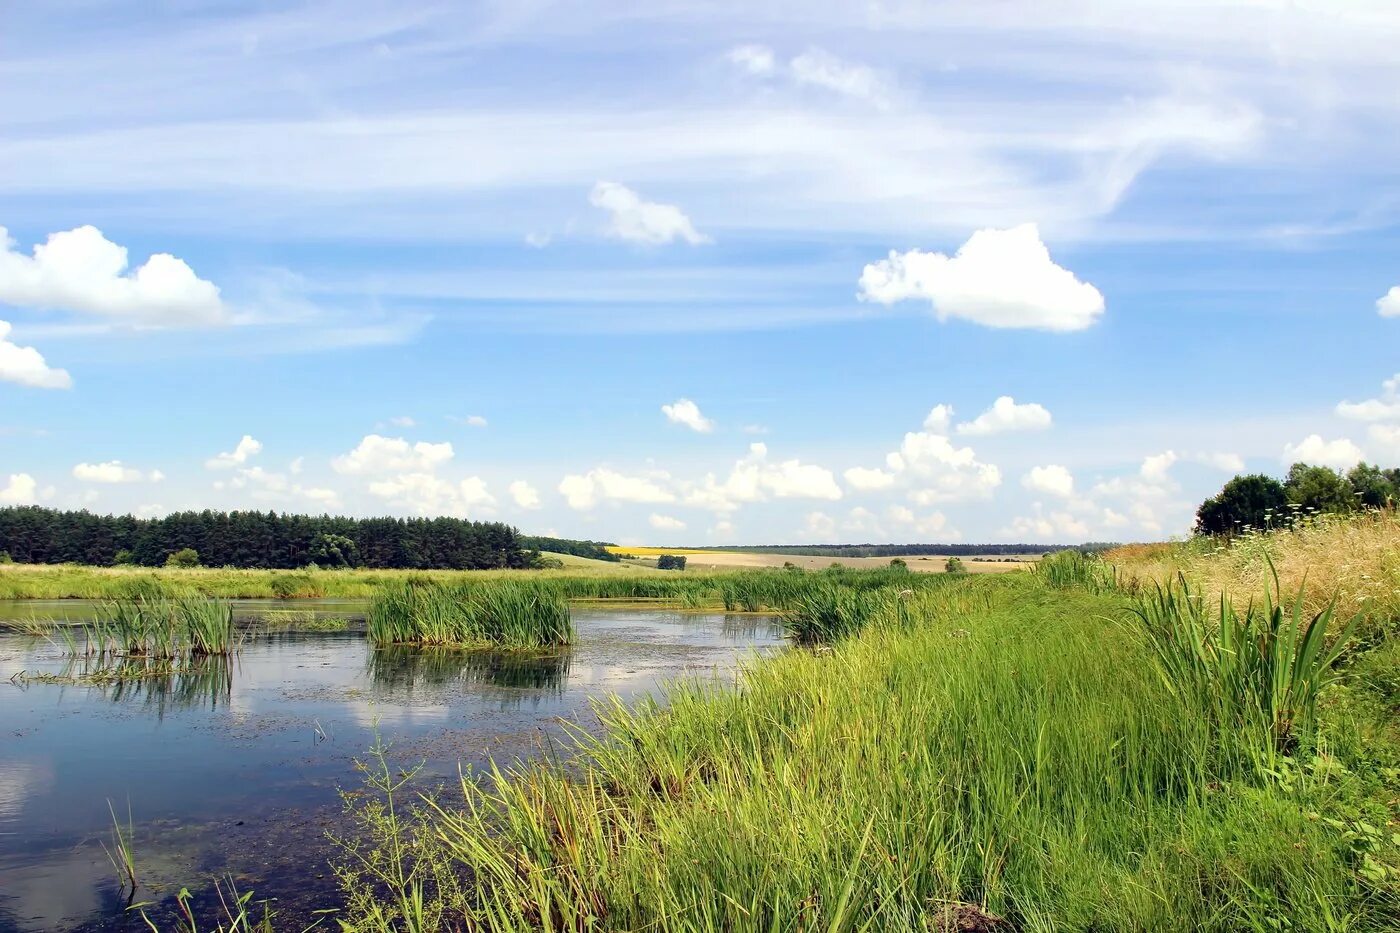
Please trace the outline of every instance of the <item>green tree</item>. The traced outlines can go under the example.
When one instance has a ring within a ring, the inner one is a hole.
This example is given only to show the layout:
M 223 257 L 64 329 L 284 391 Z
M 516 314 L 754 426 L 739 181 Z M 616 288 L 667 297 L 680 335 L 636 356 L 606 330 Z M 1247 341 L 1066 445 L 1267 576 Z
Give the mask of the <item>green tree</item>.
M 962 560 L 958 557 L 949 557 L 945 564 L 945 572 L 957 574 L 966 572 L 966 568 Z
M 1391 471 L 1383 471 L 1380 467 L 1360 462 L 1348 473 L 1346 478 L 1360 506 L 1367 508 L 1386 508 L 1400 498 L 1400 494 Z
M 358 548 L 354 541 L 344 535 L 322 532 L 315 539 L 307 551 L 307 559 L 321 567 L 334 568 L 352 568 L 358 566 L 360 562 Z
M 1302 510 L 1323 513 L 1344 513 L 1354 511 L 1358 505 L 1358 499 L 1350 483 L 1338 471 L 1326 466 L 1295 463 L 1290 469 L 1284 483 L 1285 492 L 1290 503 Z
M 657 557 L 657 568 L 661 570 L 685 570 L 687 559 L 682 555 L 674 555 L 664 554 Z
M 1289 500 L 1283 484 L 1271 477 L 1261 474 L 1236 476 L 1224 485 L 1220 493 L 1202 503 L 1197 512 L 1196 531 L 1201 534 L 1229 534 L 1250 528 L 1261 529 L 1270 527 L 1285 520 Z
M 908 571 L 908 567 L 907 563 L 904 559 L 896 557 L 889 561 L 889 566 L 891 570 L 902 571 Z
M 191 568 L 200 566 L 200 559 L 197 551 L 193 548 L 185 547 L 172 552 L 166 557 L 165 566 L 175 568 Z

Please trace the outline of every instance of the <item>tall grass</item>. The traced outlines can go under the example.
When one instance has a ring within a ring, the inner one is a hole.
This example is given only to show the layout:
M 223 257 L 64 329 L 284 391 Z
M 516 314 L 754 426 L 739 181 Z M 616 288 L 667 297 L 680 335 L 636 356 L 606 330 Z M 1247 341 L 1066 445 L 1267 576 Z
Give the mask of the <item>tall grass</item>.
M 381 863 L 348 865 L 342 879 L 352 903 L 344 921 L 354 928 L 522 930 L 941 930 L 939 916 L 1002 916 L 1017 930 L 1380 930 L 1400 922 L 1400 901 L 1382 897 L 1356 870 L 1353 844 L 1309 811 L 1335 812 L 1342 771 L 1325 769 L 1288 789 L 1261 780 L 1242 748 L 1251 738 L 1214 727 L 1214 709 L 1199 691 L 1173 689 L 1159 674 L 1156 646 L 1129 617 L 1122 597 L 1049 586 L 1044 578 L 1027 575 L 916 589 L 898 598 L 874 595 L 870 619 L 832 653 L 789 652 L 751 665 L 736 692 L 698 683 L 676 686 L 662 702 L 602 708 L 603 737 L 582 736 L 579 761 L 522 764 L 463 782 L 460 802 L 438 801 L 399 832 L 412 839 L 399 874 L 412 882 L 381 897 L 364 893 L 397 877 Z M 825 595 L 809 593 L 825 618 L 837 617 Z
M 1231 731 L 1264 733 L 1273 752 L 1289 754 L 1300 740 L 1314 734 L 1318 696 L 1339 678 L 1338 664 L 1360 617 L 1341 623 L 1329 637 L 1336 602 L 1312 614 L 1305 609 L 1305 593 L 1301 588 L 1291 600 L 1286 600 L 1277 577 L 1261 605 L 1251 600 L 1242 612 L 1224 592 L 1215 607 L 1183 575 L 1139 600 L 1134 610 L 1153 644 L 1170 690 L 1203 697 L 1219 727 Z
M 105 601 L 94 620 L 57 627 L 51 637 L 73 655 L 90 655 L 163 660 L 231 654 L 238 645 L 239 635 L 234 624 L 232 607 L 229 602 L 195 595 L 172 595 L 156 590 L 145 590 L 136 595 Z
M 383 587 L 372 600 L 367 613 L 367 636 L 374 645 L 405 645 L 528 648 L 542 648 L 567 645 L 574 636 L 568 603 L 555 589 L 527 580 L 513 581 L 501 580 L 475 584 L 444 584 L 429 580 L 411 580 Z

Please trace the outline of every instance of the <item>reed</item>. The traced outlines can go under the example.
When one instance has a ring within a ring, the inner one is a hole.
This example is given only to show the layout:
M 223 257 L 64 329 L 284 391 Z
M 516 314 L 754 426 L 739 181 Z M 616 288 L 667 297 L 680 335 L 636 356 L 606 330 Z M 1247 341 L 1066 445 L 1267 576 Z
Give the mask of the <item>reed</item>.
M 384 587 L 371 602 L 367 614 L 367 635 L 372 644 L 475 647 L 546 648 L 570 644 L 574 633 L 567 600 L 556 588 L 526 580 L 495 580 L 478 584 L 442 584 L 433 580 L 411 580 Z

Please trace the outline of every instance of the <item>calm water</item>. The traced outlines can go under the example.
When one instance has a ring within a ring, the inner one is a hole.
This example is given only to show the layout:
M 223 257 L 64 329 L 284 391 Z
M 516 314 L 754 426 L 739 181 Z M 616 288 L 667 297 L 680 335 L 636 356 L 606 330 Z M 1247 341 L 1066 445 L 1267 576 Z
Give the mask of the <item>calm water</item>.
M 579 642 L 565 653 L 526 658 L 504 654 L 401 650 L 375 652 L 356 632 L 264 634 L 249 640 L 235 660 L 170 678 L 84 686 L 26 683 L 20 673 L 62 673 L 68 663 L 49 642 L 16 635 L 0 635 L 0 931 L 142 929 L 125 904 L 101 843 L 112 841 L 109 800 L 123 822 L 132 814 L 138 867 L 152 887 L 139 897 L 155 901 L 229 872 L 262 897 L 274 898 L 289 927 L 311 918 L 311 908 L 334 903 L 334 885 L 325 866 L 331 850 L 323 834 L 341 824 L 340 790 L 360 787 L 353 763 L 372 742 L 375 729 L 391 743 L 395 765 L 426 763 L 420 781 L 427 788 L 455 782 L 459 767 L 534 755 L 551 738 L 562 740 L 564 720 L 590 725 L 589 700 L 612 692 L 633 699 L 678 676 L 729 676 L 737 661 L 782 642 L 771 619 L 649 610 L 574 608 Z M 28 613 L 73 618 L 82 604 L 65 600 L 62 614 L 27 603 Z M 326 607 L 330 615 L 354 616 L 353 605 Z

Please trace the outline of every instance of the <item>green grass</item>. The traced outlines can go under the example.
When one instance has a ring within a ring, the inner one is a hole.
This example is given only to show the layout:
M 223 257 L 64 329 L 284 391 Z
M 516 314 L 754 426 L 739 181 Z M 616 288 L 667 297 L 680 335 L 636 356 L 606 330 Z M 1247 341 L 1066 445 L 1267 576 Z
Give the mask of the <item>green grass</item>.
M 1400 837 L 1390 825 L 1400 781 L 1392 714 L 1367 683 L 1339 682 L 1319 699 L 1318 737 L 1261 769 L 1253 732 L 1216 729 L 1210 699 L 1200 691 L 1172 689 L 1151 638 L 1122 595 L 1051 583 L 1043 575 L 971 579 L 894 594 L 874 592 L 864 626 L 822 621 L 832 636 L 856 627 L 828 653 L 791 652 L 751 665 L 737 691 L 697 683 L 673 687 L 664 704 L 608 705 L 601 739 L 582 736 L 578 762 L 540 761 L 464 781 L 460 798 L 368 817 L 379 838 L 371 860 L 341 866 L 349 907 L 342 920 L 354 929 L 627 930 L 940 930 L 939 916 L 972 904 L 1026 931 L 1175 930 L 1384 930 L 1400 924 Z M 813 619 L 840 619 L 825 591 L 812 591 Z

